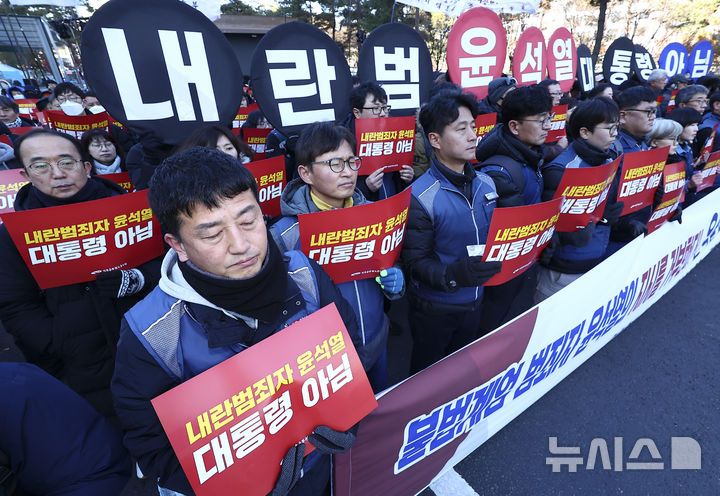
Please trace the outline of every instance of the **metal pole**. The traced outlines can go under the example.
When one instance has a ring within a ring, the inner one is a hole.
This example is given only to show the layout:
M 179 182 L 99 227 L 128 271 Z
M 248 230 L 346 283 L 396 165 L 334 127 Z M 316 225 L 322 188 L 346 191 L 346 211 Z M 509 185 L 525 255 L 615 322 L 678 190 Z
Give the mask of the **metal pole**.
M 18 63 L 25 79 L 28 75 L 23 66 L 17 46 L 13 42 L 8 31 L 3 18 L 5 16 L 0 16 L 0 23 L 1 23 L 6 36 L 16 56 L 17 62 Z

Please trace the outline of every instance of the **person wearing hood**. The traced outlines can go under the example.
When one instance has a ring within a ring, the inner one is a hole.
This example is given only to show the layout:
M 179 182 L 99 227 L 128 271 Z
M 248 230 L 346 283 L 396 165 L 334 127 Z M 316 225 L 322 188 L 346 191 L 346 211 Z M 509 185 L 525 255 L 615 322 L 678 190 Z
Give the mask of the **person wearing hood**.
M 491 177 L 499 195 L 497 208 L 531 205 L 541 202 L 544 185 L 541 167 L 544 162 L 544 143 L 552 121 L 552 103 L 548 90 L 535 85 L 516 89 L 504 98 L 502 120 L 477 146 L 476 157 L 479 162 L 477 168 Z M 482 332 L 489 332 L 533 306 L 536 284 L 537 264 L 533 264 L 529 269 L 504 284 L 487 288 L 484 295 L 481 328 Z
M 149 262 L 135 269 L 110 271 L 99 275 L 95 281 L 40 290 L 6 229 L 3 224 L 0 228 L 0 251 L 4 260 L 0 267 L 0 319 L 28 360 L 60 379 L 82 396 L 104 416 L 114 416 L 109 386 L 114 365 L 115 347 L 118 337 L 120 318 L 156 283 L 157 262 Z M 18 191 L 14 205 L 16 211 L 62 206 L 116 196 L 126 192 L 120 186 L 103 178 L 91 177 L 92 164 L 83 159 L 82 147 L 75 139 L 64 133 L 47 129 L 36 129 L 22 136 L 15 145 L 16 159 L 24 166 L 21 172 L 30 182 Z
M 125 315 L 122 322 L 112 389 L 116 407 L 124 432 L 124 443 L 144 474 L 157 481 L 161 494 L 194 494 L 150 401 L 159 395 L 252 346 L 330 303 L 334 302 L 363 362 L 364 358 L 355 314 L 325 272 L 298 250 L 282 253 L 269 237 L 257 197 L 257 184 L 250 171 L 224 152 L 204 147 L 194 147 L 171 156 L 157 169 L 150 183 L 149 201 L 171 248 L 163 260 L 159 286 Z M 313 495 L 322 494 L 329 480 L 330 454 L 348 450 L 354 440 L 354 430 L 343 433 L 319 425 L 309 437 L 316 450 L 304 459 L 305 443 L 301 442 L 290 449 L 285 457 L 273 494 Z
M 491 81 L 488 86 L 488 93 L 487 97 L 478 103 L 478 113 L 482 114 L 497 113 L 497 122 L 501 122 L 502 116 L 502 108 L 505 97 L 512 91 L 516 89 L 517 82 L 515 78 L 511 77 L 501 77 Z
M 26 98 L 25 91 L 22 87 L 18 86 L 10 86 L 7 90 L 7 95 L 12 99 L 24 99 Z
M 8 127 L 10 128 L 19 127 L 37 127 L 37 124 L 31 120 L 19 115 L 19 105 L 12 99 L 5 96 L 0 96 L 0 121 Z
M 328 123 L 315 123 L 304 128 L 297 145 L 298 173 L 300 177 L 291 181 L 284 190 L 281 199 L 281 212 L 284 217 L 271 226 L 270 232 L 282 251 L 300 250 L 299 226 L 297 217 L 302 214 L 363 205 L 368 203 L 356 184 L 361 161 L 356 155 L 356 143 L 354 135 L 346 128 Z M 358 318 L 363 347 L 368 351 L 368 369 L 367 374 L 374 391 L 379 392 L 387 387 L 388 381 L 386 344 L 389 331 L 389 320 L 383 310 L 384 298 L 392 300 L 401 297 L 404 291 L 404 279 L 402 271 L 396 267 L 388 267 L 375 279 L 363 279 L 337 284 L 338 288 L 345 299 L 349 302 Z

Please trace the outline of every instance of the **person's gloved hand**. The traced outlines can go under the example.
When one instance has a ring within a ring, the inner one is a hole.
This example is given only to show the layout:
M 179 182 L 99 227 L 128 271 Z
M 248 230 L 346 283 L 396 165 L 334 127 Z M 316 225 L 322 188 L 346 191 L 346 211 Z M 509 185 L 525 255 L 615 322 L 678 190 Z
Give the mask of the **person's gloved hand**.
M 630 232 L 633 238 L 637 237 L 644 234 L 647 234 L 648 230 L 647 225 L 637 220 L 630 220 L 629 223 L 630 228 Z
M 173 147 L 164 143 L 153 131 L 145 131 L 140 135 L 139 139 L 146 162 L 152 164 L 160 164 L 170 153 Z
M 482 256 L 471 256 L 452 263 L 447 266 L 446 273 L 446 283 L 449 288 L 481 286 L 501 270 L 501 262 L 482 262 Z
M 586 227 L 574 232 L 563 232 L 559 233 L 560 242 L 564 245 L 571 245 L 577 247 L 585 246 L 591 241 L 592 235 L 595 229 L 595 222 L 590 222 Z
M 542 265 L 549 265 L 552 258 L 557 249 L 559 248 L 560 244 L 559 232 L 555 231 L 552 236 L 550 241 L 540 254 L 539 260 Z
M 98 274 L 95 283 L 98 292 L 111 298 L 120 298 L 138 293 L 144 287 L 145 281 L 144 277 L 141 271 L 137 269 L 131 269 L 129 270 L 117 270 Z
M 609 225 L 613 225 L 617 222 L 624 207 L 624 203 L 623 201 L 612 203 L 608 200 L 606 203 L 602 221 L 600 222 Z
M 308 440 L 313 444 L 320 453 L 329 454 L 344 453 L 352 447 L 357 433 L 357 424 L 344 432 L 336 431 L 324 425 L 320 425 L 315 428 L 312 433 L 308 436 Z
M 677 209 L 669 219 L 669 221 L 676 221 L 680 224 L 682 224 L 682 208 L 680 204 L 678 202 Z
M 376 282 L 380 285 L 383 290 L 392 294 L 397 294 L 402 291 L 404 284 L 404 276 L 401 270 L 397 267 L 391 267 L 381 271 L 379 276 L 375 278 Z
M 304 461 L 305 447 L 305 443 L 303 442 L 291 447 L 281 461 L 281 470 L 274 488 L 267 496 L 283 496 L 287 495 L 300 478 Z

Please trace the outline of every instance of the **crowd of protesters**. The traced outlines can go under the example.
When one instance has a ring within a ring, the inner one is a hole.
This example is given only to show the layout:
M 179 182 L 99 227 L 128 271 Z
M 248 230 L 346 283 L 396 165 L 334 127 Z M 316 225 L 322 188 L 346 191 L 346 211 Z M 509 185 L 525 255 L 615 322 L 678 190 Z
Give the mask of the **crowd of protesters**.
M 0 456 L 0 484 L 7 491 L 22 489 L 29 494 L 53 494 L 60 489 L 78 488 L 77 494 L 118 494 L 136 463 L 138 473 L 156 480 L 161 494 L 193 493 L 149 400 L 330 303 L 335 302 L 376 393 L 389 386 L 387 343 L 390 327 L 387 308 L 407 293 L 412 340 L 410 373 L 416 373 L 512 319 L 569 284 L 646 230 L 652 206 L 622 217 L 616 174 L 601 220 L 572 233 L 556 233 L 536 264 L 500 286 L 482 287 L 501 267 L 501 262 L 483 262 L 482 254 L 470 249 L 484 245 L 495 209 L 536 204 L 553 198 L 566 168 L 600 167 L 629 152 L 670 146 L 668 163 L 683 162 L 686 178 L 686 207 L 708 192 L 696 193 L 706 156 L 705 143 L 720 119 L 720 78 L 708 76 L 697 82 L 654 69 L 646 83 L 631 79 L 618 87 L 600 81 L 590 92 L 563 92 L 557 80 L 519 88 L 512 77 L 495 78 L 481 102 L 449 81 L 439 82 L 416 116 L 415 161 L 401 165 L 399 172 L 361 175 L 355 135 L 355 119 L 389 117 L 391 110 L 385 89 L 371 80 L 355 86 L 349 96 L 351 113 L 342 121 L 308 124 L 298 136 L 286 136 L 274 129 L 268 137 L 268 156 L 284 155 L 289 182 L 281 197 L 282 215 L 269 220 L 260 209 L 256 181 L 243 165 L 253 160 L 255 153 L 227 124 L 199 128 L 180 145 L 167 143 L 152 133 L 114 126 L 86 132 L 80 141 L 21 115 L 16 100 L 36 90 L 15 85 L 0 97 L 0 133 L 8 136 L 10 145 L 0 143 L 0 159 L 6 168 L 18 168 L 29 182 L 16 194 L 15 211 L 66 205 L 125 194 L 123 188 L 100 176 L 126 171 L 137 189 L 149 189 L 149 201 L 162 229 L 167 254 L 136 268 L 103 273 L 94 281 L 40 291 L 4 226 L 0 227 L 0 320 L 30 364 L 0 363 L 4 401 Z M 409 187 L 412 193 L 404 245 L 398 265 L 384 268 L 377 278 L 334 284 L 321 267 L 301 252 L 297 215 L 356 206 L 391 197 Z M 330 455 L 350 448 L 356 431 L 339 432 L 319 425 L 310 436 L 316 452 L 304 459 L 304 442 L 287 452 L 273 494 L 323 494 L 329 485 Z M 105 111 L 96 95 L 73 84 L 48 82 L 48 92 L 36 92 L 38 111 L 55 110 L 74 116 Z M 567 138 L 545 145 L 555 105 L 568 103 Z M 480 142 L 475 135 L 475 117 L 497 112 L 497 125 Z M 271 127 L 261 111 L 254 111 L 242 128 Z M 251 88 L 243 88 L 243 105 L 252 103 Z M 39 127 L 21 135 L 12 132 L 18 127 Z M 681 222 L 682 207 L 670 219 Z M 53 427 L 62 422 L 63 438 Z

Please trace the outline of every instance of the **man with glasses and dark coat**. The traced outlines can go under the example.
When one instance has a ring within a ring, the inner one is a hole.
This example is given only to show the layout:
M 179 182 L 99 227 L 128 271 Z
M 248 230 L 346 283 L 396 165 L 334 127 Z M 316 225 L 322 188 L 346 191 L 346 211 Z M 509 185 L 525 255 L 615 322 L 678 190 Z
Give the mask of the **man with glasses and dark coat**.
M 122 316 L 154 286 L 159 277 L 159 265 L 154 260 L 135 269 L 110 271 L 99 275 L 95 281 L 41 290 L 33 278 L 5 227 L 0 226 L 0 249 L 3 261 L 0 265 L 0 319 L 28 360 L 60 379 L 82 396 L 104 416 L 114 416 L 109 386 L 114 366 L 115 350 Z M 23 135 L 15 146 L 16 159 L 24 166 L 21 172 L 30 182 L 18 191 L 14 206 L 16 211 L 68 205 L 125 194 L 125 190 L 113 182 L 97 177 L 91 177 L 92 164 L 83 158 L 81 145 L 67 134 L 47 129 L 38 129 Z
M 346 128 L 325 122 L 312 124 L 303 129 L 296 148 L 299 176 L 288 184 L 281 197 L 281 210 L 283 218 L 271 226 L 270 232 L 282 251 L 300 250 L 299 226 L 297 216 L 303 214 L 357 206 L 368 202 L 356 186 L 361 160 L 357 157 L 355 136 Z M 378 392 L 388 387 L 386 346 L 389 329 L 389 319 L 383 311 L 384 299 L 398 299 L 404 293 L 404 279 L 402 271 L 396 267 L 389 267 L 381 272 L 380 276 L 375 279 L 364 279 L 336 284 L 338 289 L 354 310 L 358 318 L 363 345 L 367 355 L 367 374 L 374 391 Z

